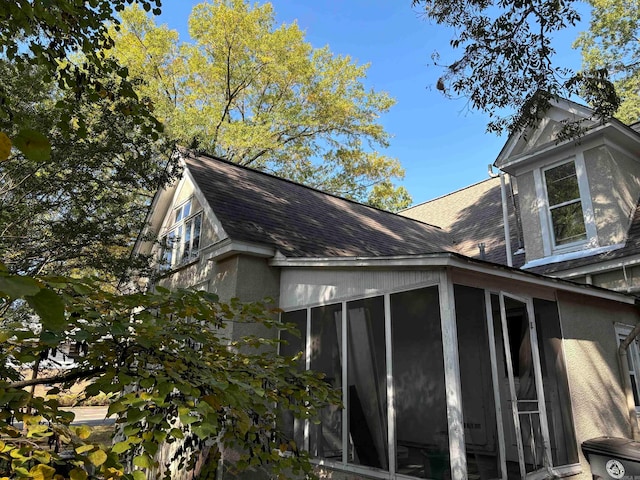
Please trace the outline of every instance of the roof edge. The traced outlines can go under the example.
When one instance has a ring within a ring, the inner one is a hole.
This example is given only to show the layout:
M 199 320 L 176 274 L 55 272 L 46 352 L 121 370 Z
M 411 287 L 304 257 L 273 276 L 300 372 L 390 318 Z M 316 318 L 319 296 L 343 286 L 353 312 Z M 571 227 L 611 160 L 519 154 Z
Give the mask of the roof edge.
M 576 283 L 569 280 L 551 277 L 498 264 L 470 258 L 453 252 L 442 252 L 428 254 L 395 256 L 391 257 L 316 257 L 292 258 L 279 256 L 270 260 L 269 265 L 274 267 L 289 268 L 351 268 L 374 267 L 380 268 L 407 267 L 428 267 L 459 268 L 465 270 L 492 275 L 508 280 L 516 280 L 544 287 L 558 289 L 572 293 L 585 294 L 592 297 L 600 298 L 628 304 L 635 304 L 639 301 L 635 296 L 590 285 Z

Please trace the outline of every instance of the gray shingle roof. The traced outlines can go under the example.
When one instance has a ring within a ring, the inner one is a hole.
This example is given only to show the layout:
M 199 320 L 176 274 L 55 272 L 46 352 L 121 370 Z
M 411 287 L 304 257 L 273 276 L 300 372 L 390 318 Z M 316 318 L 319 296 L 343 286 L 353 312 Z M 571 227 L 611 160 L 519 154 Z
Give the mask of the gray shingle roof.
M 485 261 L 507 265 L 500 184 L 500 178 L 491 178 L 435 199 L 423 203 L 400 212 L 399 214 L 439 226 L 451 234 L 459 252 L 473 258 L 480 258 L 478 243 L 485 243 Z M 516 252 L 519 247 L 518 235 L 519 231 L 516 219 L 514 204 L 509 196 L 508 205 L 512 252 Z M 524 255 L 514 255 L 514 266 L 519 268 L 524 262 Z M 515 200 L 517 205 L 517 193 Z
M 449 235 L 438 227 L 370 207 L 267 174 L 206 155 L 186 154 L 184 158 L 190 172 L 223 227 L 232 240 L 252 242 L 274 247 L 287 257 L 390 256 L 448 252 L 457 252 Z

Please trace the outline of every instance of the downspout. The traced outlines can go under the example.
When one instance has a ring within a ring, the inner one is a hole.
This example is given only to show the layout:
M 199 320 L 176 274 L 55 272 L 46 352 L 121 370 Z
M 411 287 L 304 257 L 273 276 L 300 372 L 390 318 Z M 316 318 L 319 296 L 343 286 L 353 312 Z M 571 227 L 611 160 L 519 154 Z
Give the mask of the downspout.
M 640 440 L 640 431 L 638 426 L 638 422 L 635 402 L 630 377 L 628 358 L 628 347 L 640 334 L 640 323 L 638 323 L 624 340 L 620 344 L 618 350 L 618 356 L 624 384 L 625 394 L 627 402 L 629 419 L 632 435 L 632 439 L 638 441 Z
M 501 199 L 503 218 L 507 264 L 510 268 L 513 266 L 509 220 L 508 213 L 508 207 L 506 190 L 506 186 L 504 178 L 505 174 L 502 171 L 498 174 L 493 173 L 493 165 L 489 164 L 488 167 L 488 173 L 491 178 L 500 177 L 501 193 Z

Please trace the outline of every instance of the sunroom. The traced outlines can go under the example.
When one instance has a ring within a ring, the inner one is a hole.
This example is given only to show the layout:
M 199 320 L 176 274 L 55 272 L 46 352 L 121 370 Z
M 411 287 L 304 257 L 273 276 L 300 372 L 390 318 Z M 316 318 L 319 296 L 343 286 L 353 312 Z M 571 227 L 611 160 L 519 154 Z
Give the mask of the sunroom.
M 576 406 L 575 394 L 583 395 L 585 386 L 577 388 L 572 401 L 572 382 L 566 355 L 566 330 L 571 332 L 571 342 L 579 341 L 579 332 L 613 324 L 610 319 L 593 311 L 612 312 L 634 324 L 637 318 L 631 297 L 546 278 L 448 253 L 387 258 L 277 258 L 270 265 L 281 268 L 280 302 L 283 320 L 297 324 L 302 337 L 287 336 L 281 353 L 305 352 L 300 367 L 324 372 L 327 382 L 342 392 L 344 408 L 325 408 L 318 422 L 287 419 L 285 428 L 297 445 L 309 451 L 328 478 L 433 479 L 532 479 L 574 475 L 589 469 L 578 449 L 583 435 L 597 436 L 576 424 L 576 418 L 588 418 L 591 409 L 624 412 L 624 395 L 615 366 L 615 341 L 594 353 L 586 351 L 598 371 L 608 372 L 609 405 L 596 398 L 582 398 Z M 611 414 L 598 433 L 613 435 L 628 431 L 624 415 Z M 592 312 L 585 319 L 581 309 Z

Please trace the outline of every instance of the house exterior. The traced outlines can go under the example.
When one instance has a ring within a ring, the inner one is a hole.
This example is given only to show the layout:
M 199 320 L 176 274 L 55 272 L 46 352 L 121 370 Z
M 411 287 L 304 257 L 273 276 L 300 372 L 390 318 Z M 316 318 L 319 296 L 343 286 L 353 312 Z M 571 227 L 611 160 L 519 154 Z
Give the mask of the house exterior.
M 439 225 L 455 237 L 464 239 L 467 255 L 479 258 L 478 243 L 486 243 L 485 256 L 493 262 L 513 265 L 528 271 L 637 295 L 640 289 L 640 122 L 628 126 L 614 119 L 605 122 L 594 119 L 591 109 L 560 98 L 537 126 L 509 138 L 493 165 L 501 173 L 477 184 L 405 210 L 402 215 Z M 635 372 L 640 370 L 640 350 L 636 341 L 628 347 L 635 406 L 640 413 L 640 387 L 635 381 Z M 579 122 L 584 130 L 580 138 L 561 139 L 559 135 L 565 122 Z M 616 321 L 615 334 L 620 341 L 630 333 L 632 326 Z M 509 255 L 504 240 L 507 236 L 511 238 Z M 498 212 L 502 206 L 507 218 Z
M 155 195 L 147 227 L 160 241 L 139 241 L 137 252 L 154 253 L 164 274 L 158 283 L 166 287 L 192 287 L 217 293 L 223 301 L 236 296 L 244 300 L 276 299 L 285 320 L 297 324 L 303 336 L 289 339 L 282 353 L 304 352 L 304 367 L 324 372 L 329 383 L 342 391 L 344 408 L 325 408 L 318 423 L 288 419 L 282 427 L 298 445 L 310 451 L 325 479 L 498 479 L 568 477 L 586 479 L 592 475 L 579 445 L 586 440 L 603 435 L 631 438 L 636 420 L 627 380 L 635 372 L 619 362 L 617 326 L 634 327 L 640 318 L 634 295 L 548 276 L 534 270 L 544 265 L 545 251 L 565 261 L 576 260 L 560 256 L 579 242 L 587 248 L 602 248 L 598 227 L 595 236 L 584 236 L 577 227 L 564 234 L 555 225 L 532 240 L 521 202 L 535 192 L 536 178 L 550 178 L 532 156 L 555 130 L 549 122 L 530 147 L 511 138 L 495 165 L 512 174 L 507 181 L 500 176 L 451 195 L 458 204 L 464 196 L 484 197 L 482 229 L 469 218 L 446 224 L 444 216 L 428 222 L 388 213 L 208 156 L 183 151 L 184 173 L 180 181 Z M 631 208 L 634 182 L 630 179 L 628 189 L 613 210 L 621 218 Z M 229 326 L 230 338 L 253 333 L 249 325 Z M 615 244 L 624 243 L 624 235 L 611 226 Z M 632 160 L 622 155 L 621 168 Z M 631 133 L 615 123 L 616 132 Z M 504 218 L 513 228 L 504 230 Z M 506 254 L 506 237 L 512 254 Z M 478 203 L 470 200 L 467 211 Z

